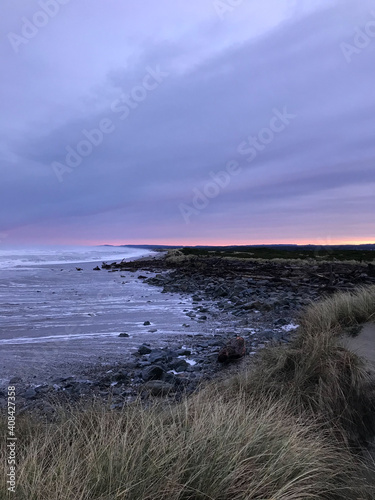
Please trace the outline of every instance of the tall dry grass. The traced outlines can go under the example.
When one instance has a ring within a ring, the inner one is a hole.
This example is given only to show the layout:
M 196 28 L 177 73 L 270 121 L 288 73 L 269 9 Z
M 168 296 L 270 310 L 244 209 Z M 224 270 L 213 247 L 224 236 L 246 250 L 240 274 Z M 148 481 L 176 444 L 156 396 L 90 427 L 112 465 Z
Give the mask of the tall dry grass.
M 29 421 L 19 425 L 18 434 L 17 500 L 34 500 L 149 499 L 160 500 L 195 499 L 238 500 L 243 499 L 296 500 L 317 498 L 338 499 L 371 498 L 370 489 L 366 487 L 358 464 L 345 447 L 340 447 L 328 438 L 320 426 L 308 420 L 298 422 L 283 401 L 277 402 L 268 399 L 252 401 L 238 393 L 229 401 L 211 389 L 209 397 L 203 393 L 174 407 L 156 407 L 146 410 L 139 403 L 128 406 L 121 412 L 113 412 L 102 406 L 94 405 L 61 413 L 59 423 L 47 426 Z M 3 494 L 2 498 L 6 498 L 3 484 Z
M 266 350 L 255 364 L 224 380 L 209 384 L 196 394 L 176 405 L 158 404 L 146 409 L 140 401 L 127 406 L 121 411 L 111 411 L 106 405 L 95 403 L 79 408 L 60 408 L 57 421 L 48 425 L 26 415 L 17 419 L 18 455 L 16 496 L 7 495 L 4 481 L 0 486 L 0 497 L 21 500 L 204 500 L 210 499 L 221 500 L 293 500 L 314 499 L 337 500 L 374 500 L 375 492 L 371 479 L 375 474 L 354 451 L 372 435 L 374 414 L 365 410 L 373 408 L 373 386 L 360 359 L 338 345 L 340 331 L 348 321 L 366 321 L 372 318 L 375 301 L 371 302 L 375 292 L 374 287 L 344 296 L 340 295 L 309 307 L 301 320 L 301 328 L 295 340 L 285 348 L 275 347 Z M 5 459 L 2 455 L 0 467 L 4 478 L 6 472 Z M 2 434 L 5 435 L 5 419 L 2 419 Z
M 337 293 L 319 302 L 311 304 L 304 313 L 301 319 L 301 326 L 304 335 L 311 333 L 321 332 L 340 331 L 348 327 L 371 321 L 375 321 L 375 286 L 358 287 L 354 292 L 345 292 Z
M 375 286 L 358 289 L 354 292 L 342 292 L 310 305 L 301 316 L 298 334 L 287 346 L 266 348 L 255 363 L 224 383 L 230 393 L 234 387 L 254 397 L 266 394 L 270 396 L 288 401 L 295 412 L 301 414 L 308 413 L 328 427 L 340 439 L 354 448 L 363 446 L 375 433 L 375 392 L 374 381 L 365 364 L 364 360 L 342 346 L 340 340 L 347 327 L 374 320 L 375 310 Z

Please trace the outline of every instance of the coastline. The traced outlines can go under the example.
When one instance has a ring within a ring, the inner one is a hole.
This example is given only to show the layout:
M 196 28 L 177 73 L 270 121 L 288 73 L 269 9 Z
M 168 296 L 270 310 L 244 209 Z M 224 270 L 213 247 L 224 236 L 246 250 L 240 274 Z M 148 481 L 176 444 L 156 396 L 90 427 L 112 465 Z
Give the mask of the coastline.
M 316 498 L 332 491 L 332 498 L 374 499 L 374 466 L 375 404 L 374 379 L 363 359 L 340 345 L 348 335 L 359 335 L 354 339 L 357 346 L 371 338 L 363 337 L 362 324 L 374 318 L 375 286 L 361 288 L 350 282 L 361 269 L 361 279 L 367 279 L 363 268 L 349 267 L 346 282 L 337 282 L 338 287 L 352 288 L 350 293 L 327 293 L 326 275 L 319 272 L 320 282 L 311 287 L 304 280 L 291 296 L 284 276 L 286 263 L 275 263 L 274 274 L 260 275 L 258 270 L 267 262 L 245 264 L 252 275 L 244 274 L 244 263 L 234 263 L 238 273 L 225 261 L 215 270 L 215 261 L 200 259 L 194 263 L 182 261 L 175 265 L 166 258 L 157 261 L 112 263 L 101 276 L 110 278 L 128 272 L 147 289 L 155 290 L 167 300 L 169 295 L 190 299 L 191 307 L 184 311 L 189 323 L 208 327 L 216 318 L 219 328 L 208 335 L 187 335 L 172 345 L 139 345 L 130 362 L 117 364 L 113 362 L 85 374 L 87 378 L 68 377 L 56 380 L 54 384 L 24 385 L 15 379 L 9 390 L 15 396 L 16 432 L 20 463 L 18 470 L 21 479 L 19 486 L 27 497 L 30 487 L 49 496 L 55 489 L 57 471 L 62 471 L 57 481 L 65 488 L 68 471 L 76 488 L 83 484 L 88 498 L 92 498 L 97 479 L 96 471 L 109 464 L 104 477 L 111 485 L 104 484 L 96 496 L 123 494 L 124 480 L 136 498 L 177 498 L 183 486 L 190 498 L 187 482 L 207 466 L 212 473 L 202 475 L 203 486 L 208 493 L 219 477 L 232 477 L 233 471 L 241 471 L 242 464 L 250 462 L 250 469 L 245 471 L 246 479 L 262 485 L 266 471 L 267 498 L 285 492 L 284 483 L 306 496 L 307 487 Z M 220 346 L 240 332 L 246 344 L 246 354 L 234 363 L 218 363 Z M 172 496 L 164 484 L 172 471 L 177 487 Z M 304 306 L 310 289 L 312 298 L 321 295 L 323 299 Z M 297 261 L 286 273 L 293 275 L 300 266 Z M 37 466 L 44 476 L 31 476 Z M 300 327 L 288 322 L 292 317 L 300 322 Z M 258 310 L 250 298 L 255 291 Z M 131 337 L 124 336 L 116 339 L 126 343 Z M 251 287 L 240 288 L 250 278 Z M 341 495 L 343 491 L 353 492 L 353 496 Z M 226 463 L 234 464 L 228 474 Z M 280 301 L 275 303 L 276 290 Z M 295 477 L 303 479 L 296 485 Z
M 286 343 L 296 330 L 300 310 L 312 300 L 333 292 L 331 283 L 327 291 L 327 280 L 321 269 L 297 262 L 292 265 L 281 262 L 249 262 L 200 258 L 176 263 L 165 254 L 160 253 L 156 256 L 107 264 L 100 272 L 102 277 L 108 273 L 118 273 L 135 285 L 143 286 L 151 293 L 156 293 L 166 305 L 165 315 L 168 322 L 175 307 L 181 307 L 181 323 L 172 325 L 168 332 L 159 328 L 157 324 L 140 325 L 142 333 L 130 332 L 117 332 L 112 334 L 111 341 L 120 352 L 111 348 L 106 352 L 103 343 L 100 358 L 84 363 L 81 358 L 87 348 L 86 357 L 90 358 L 90 336 L 83 338 L 74 361 L 51 367 L 52 371 L 46 376 L 32 380 L 15 371 L 10 379 L 17 387 L 20 410 L 24 411 L 36 408 L 43 413 L 49 406 L 48 402 L 60 397 L 74 401 L 93 396 L 112 400 L 113 407 L 120 407 L 126 402 L 134 400 L 143 388 L 148 387 L 144 395 L 168 393 L 172 398 L 194 391 L 200 382 L 210 379 L 220 373 L 224 375 L 228 367 L 219 364 L 217 360 L 218 352 L 229 339 L 239 335 L 244 338 L 246 345 L 246 357 L 236 363 L 237 368 L 270 343 Z M 81 264 L 82 271 L 72 269 L 75 279 L 82 272 L 92 272 L 95 279 L 100 271 L 93 271 L 94 262 Z M 341 282 L 340 286 L 348 287 L 354 273 L 349 273 L 347 282 Z M 305 281 L 310 274 L 318 275 L 318 282 Z M 363 267 L 352 265 L 355 274 L 359 269 L 363 275 Z M 147 323 L 147 311 L 141 313 Z M 293 274 L 298 276 L 297 284 L 293 279 Z M 287 272 L 289 277 L 281 276 Z

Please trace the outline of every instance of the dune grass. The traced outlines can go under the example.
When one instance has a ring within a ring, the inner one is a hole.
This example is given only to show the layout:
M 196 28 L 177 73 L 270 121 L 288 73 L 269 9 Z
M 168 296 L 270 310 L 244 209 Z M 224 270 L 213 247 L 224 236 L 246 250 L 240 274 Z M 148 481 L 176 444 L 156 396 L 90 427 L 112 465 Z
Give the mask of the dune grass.
M 4 482 L 0 485 L 0 497 L 21 500 L 115 500 L 243 500 L 300 500 L 304 499 L 349 500 L 374 500 L 375 488 L 367 478 L 375 477 L 375 473 L 358 453 L 375 432 L 374 382 L 370 380 L 362 360 L 339 345 L 339 337 L 348 322 L 361 322 L 371 319 L 375 310 L 375 286 L 350 294 L 340 294 L 309 307 L 301 319 L 301 327 L 294 341 L 284 347 L 277 346 L 265 349 L 257 361 L 226 378 L 209 384 L 179 404 L 157 402 L 146 409 L 141 400 L 126 406 L 120 411 L 111 411 L 108 406 L 94 401 L 85 406 L 59 408 L 56 422 L 47 424 L 26 415 L 17 418 L 18 456 L 16 497 L 7 494 Z M 5 460 L 2 456 L 0 468 L 4 478 L 6 473 Z M 5 418 L 1 430 L 5 434 Z
M 366 322 L 375 321 L 375 286 L 358 287 L 354 292 L 337 293 L 322 301 L 310 305 L 301 318 L 301 324 L 304 335 L 309 333 L 337 331 Z
M 374 381 L 366 367 L 364 360 L 342 346 L 340 339 L 350 327 L 374 320 L 375 310 L 375 286 L 358 288 L 355 292 L 341 292 L 318 302 L 310 304 L 300 317 L 300 327 L 296 336 L 287 346 L 276 346 L 264 350 L 256 361 L 255 366 L 251 366 L 224 383 L 232 391 L 234 385 L 252 397 L 267 394 L 288 402 L 297 414 L 311 414 L 341 439 L 354 448 L 362 446 L 370 437 L 375 435 L 375 390 Z
M 366 489 L 358 462 L 345 448 L 330 440 L 318 424 L 308 420 L 297 420 L 284 403 L 268 399 L 253 401 L 239 392 L 230 401 L 210 388 L 210 398 L 203 392 L 175 407 L 157 406 L 146 411 L 140 403 L 132 404 L 121 412 L 113 412 L 101 405 L 93 404 L 83 409 L 73 409 L 60 416 L 59 424 L 45 425 L 35 422 L 21 422 L 18 430 L 19 444 L 19 465 L 17 471 L 17 500 L 103 499 L 202 499 L 233 500 L 246 498 L 284 500 L 315 498 L 337 499 L 346 498 L 372 498 Z

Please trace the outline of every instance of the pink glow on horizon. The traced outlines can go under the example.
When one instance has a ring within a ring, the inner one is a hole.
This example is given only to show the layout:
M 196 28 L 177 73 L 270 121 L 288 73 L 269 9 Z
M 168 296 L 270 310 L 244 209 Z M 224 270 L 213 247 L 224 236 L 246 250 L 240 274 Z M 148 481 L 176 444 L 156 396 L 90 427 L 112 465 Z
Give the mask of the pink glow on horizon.
M 155 245 L 178 246 L 223 246 L 246 245 L 255 245 L 288 244 L 325 246 L 334 245 L 350 245 L 373 244 L 375 240 L 338 240 L 330 239 L 329 241 L 315 240 L 314 239 L 310 240 L 306 239 L 302 240 L 267 240 L 213 240 L 206 241 L 192 240 L 153 240 L 142 239 L 144 240 L 87 240 L 71 242 L 68 244 L 74 244 L 88 246 L 111 245 L 115 246 L 126 245 Z

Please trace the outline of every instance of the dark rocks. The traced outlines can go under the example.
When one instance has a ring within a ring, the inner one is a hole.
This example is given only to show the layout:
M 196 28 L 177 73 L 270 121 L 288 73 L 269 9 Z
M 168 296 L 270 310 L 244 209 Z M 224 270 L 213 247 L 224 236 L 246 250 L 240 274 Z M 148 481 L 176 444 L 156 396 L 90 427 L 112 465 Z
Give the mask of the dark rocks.
M 146 326 L 150 326 L 151 324 L 151 322 L 149 321 L 144 321 L 143 325 Z
M 165 372 L 165 370 L 160 366 L 156 365 L 152 365 L 143 369 L 141 373 L 142 379 L 145 381 L 156 380 L 160 380 L 163 376 Z
M 283 334 L 283 333 L 270 329 L 264 329 L 266 330 L 262 330 L 259 335 L 263 340 L 276 340 L 274 341 L 280 340 Z
M 120 370 L 113 375 L 113 380 L 119 382 L 124 383 L 128 382 L 130 378 L 128 372 L 121 370 Z
M 147 279 L 147 277 L 143 275 L 139 275 L 138 278 L 139 279 Z
M 128 338 L 129 336 L 129 334 L 124 332 L 125 333 L 121 333 L 117 336 L 119 337 Z
M 102 270 L 98 267 L 100 266 L 95 266 L 97 267 L 93 268 L 93 270 L 98 271 Z
M 82 268 L 76 267 L 77 272 L 78 271 L 82 271 Z
M 43 384 L 45 385 L 36 386 L 35 388 L 35 392 L 39 395 L 41 394 L 45 394 L 50 391 L 51 391 L 52 387 L 47 384 Z
M 189 356 L 191 354 L 191 350 L 190 349 L 186 349 L 185 347 L 185 349 L 181 348 L 176 351 L 177 356 Z
M 177 372 L 181 372 L 185 371 L 190 367 L 189 363 L 185 362 L 187 361 L 183 359 L 176 359 L 170 363 L 169 367 Z
M 18 384 L 18 383 L 22 383 L 22 378 L 20 377 L 14 377 L 9 380 L 9 385 Z
M 275 320 L 274 323 L 275 326 L 278 327 L 284 326 L 288 324 L 288 320 L 287 320 L 284 318 L 279 318 Z
M 58 377 L 52 380 L 53 383 L 55 384 L 59 384 L 67 382 L 74 380 L 74 378 L 73 376 L 70 376 L 66 377 Z
M 244 356 L 246 353 L 245 341 L 243 337 L 237 337 L 228 341 L 227 345 L 220 350 L 218 354 L 218 362 L 230 362 L 238 359 Z
M 142 344 L 138 349 L 138 353 L 142 355 L 148 354 L 152 352 L 152 349 L 148 346 L 146 344 Z
M 167 360 L 169 356 L 170 357 L 167 352 L 160 350 L 155 350 L 151 352 L 148 359 L 150 363 L 159 363 Z
M 30 387 L 24 392 L 23 396 L 24 398 L 29 400 L 30 399 L 35 399 L 37 397 L 37 393 L 34 388 Z

